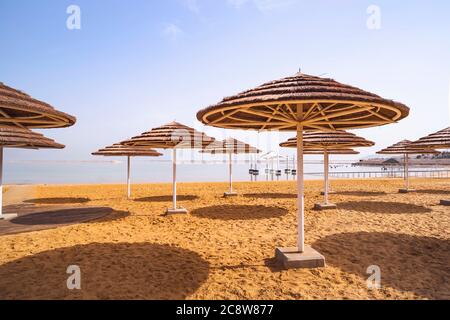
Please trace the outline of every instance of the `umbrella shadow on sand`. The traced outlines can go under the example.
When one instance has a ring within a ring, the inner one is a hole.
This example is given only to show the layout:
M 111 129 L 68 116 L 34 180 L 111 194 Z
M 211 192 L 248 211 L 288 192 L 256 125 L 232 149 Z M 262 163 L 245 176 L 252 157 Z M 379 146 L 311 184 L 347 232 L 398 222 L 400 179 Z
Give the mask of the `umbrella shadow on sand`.
M 437 190 L 439 189 L 434 190 L 430 189 L 430 190 L 425 189 L 421 190 L 420 189 L 415 192 L 422 194 L 439 195 L 450 195 L 450 190 Z
M 31 204 L 80 204 L 89 202 L 90 200 L 89 198 L 77 197 L 78 198 L 64 197 L 56 197 L 54 198 L 46 198 L 30 199 L 23 201 L 24 203 Z
M 95 221 L 98 222 L 104 222 L 119 219 L 128 216 L 129 212 L 119 211 L 115 211 L 108 207 L 90 207 L 86 208 L 72 208 L 46 211 L 22 215 L 10 221 L 12 224 L 29 225 L 63 225 L 87 222 Z
M 374 265 L 379 266 L 381 271 L 381 286 L 390 287 L 400 291 L 409 291 L 430 299 L 450 299 L 450 284 L 448 280 L 450 272 L 449 266 L 450 258 L 450 240 L 441 239 L 383 232 L 357 232 L 355 233 L 343 233 L 327 236 L 315 242 L 312 246 L 326 256 L 328 265 L 339 268 L 343 271 L 359 275 L 366 280 L 369 276 L 366 272 L 368 267 Z
M 174 199 L 172 195 L 166 195 L 164 196 L 155 196 L 140 198 L 134 199 L 134 201 L 141 202 L 170 202 Z M 198 196 L 192 195 L 177 195 L 177 201 L 192 201 L 198 199 Z
M 43 207 L 35 208 L 13 206 L 16 209 L 20 209 L 13 212 L 18 213 L 18 217 L 8 221 L 4 221 L 0 222 L 0 235 L 13 234 L 50 229 L 70 225 L 86 223 L 103 223 L 118 220 L 128 216 L 129 212 L 114 210 L 108 207 L 90 207 L 68 208 Z
M 338 209 L 342 209 L 352 211 L 367 212 L 371 213 L 392 214 L 403 214 L 407 213 L 412 214 L 428 213 L 432 212 L 432 210 L 423 206 L 413 204 L 398 202 L 369 201 L 350 201 L 346 202 L 338 203 Z
M 294 194 L 286 193 L 252 193 L 250 194 L 245 194 L 242 196 L 249 198 L 272 199 L 297 199 L 297 194 L 293 193 Z
M 267 219 L 280 217 L 286 215 L 288 212 L 288 210 L 283 208 L 277 207 L 269 207 L 261 205 L 219 205 L 215 206 L 200 208 L 191 211 L 191 215 L 203 218 L 213 219 L 228 220 L 248 220 Z
M 197 253 L 189 250 L 173 246 L 148 243 L 131 243 L 105 244 L 94 243 L 86 245 L 80 245 L 47 251 L 6 263 L 0 266 L 0 299 L 140 299 L 184 299 L 195 292 L 207 279 L 209 272 L 209 264 Z M 81 283 L 81 290 L 68 290 L 67 285 L 67 280 L 70 275 L 66 273 L 67 268 L 72 265 L 80 267 Z
M 370 196 L 383 196 L 387 194 L 386 192 L 365 191 L 338 191 L 333 193 L 334 195 L 353 196 L 369 197 Z

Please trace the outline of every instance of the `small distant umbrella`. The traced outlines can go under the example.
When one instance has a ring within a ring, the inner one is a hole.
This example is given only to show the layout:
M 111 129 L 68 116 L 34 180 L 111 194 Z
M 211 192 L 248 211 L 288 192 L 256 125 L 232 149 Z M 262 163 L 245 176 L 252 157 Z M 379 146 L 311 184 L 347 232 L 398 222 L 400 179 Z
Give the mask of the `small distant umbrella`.
M 183 208 L 177 208 L 177 199 L 176 195 L 177 191 L 176 170 L 177 158 L 177 149 L 203 149 L 211 143 L 215 141 L 215 139 L 206 135 L 206 134 L 184 125 L 177 122 L 172 122 L 163 126 L 155 128 L 138 136 L 120 143 L 126 146 L 145 147 L 160 149 L 173 149 L 173 208 L 166 211 L 166 213 L 187 213 L 187 210 Z
M 351 148 L 366 147 L 372 147 L 375 143 L 352 133 L 344 131 L 335 131 L 333 132 L 308 132 L 303 135 L 303 145 L 305 150 L 311 149 L 314 150 L 322 150 L 324 157 L 324 204 L 316 204 L 315 208 L 325 208 L 327 209 L 336 207 L 334 205 L 329 203 L 329 158 L 330 150 L 334 150 L 334 154 L 336 154 L 336 150 L 347 150 Z M 292 138 L 287 141 L 279 145 L 282 147 L 290 147 L 294 148 L 297 147 L 297 138 Z
M 130 199 L 131 195 L 131 182 L 130 175 L 131 161 L 131 157 L 155 157 L 162 156 L 162 154 L 153 149 L 142 147 L 129 147 L 119 144 L 116 144 L 100 149 L 96 152 L 92 153 L 92 155 L 99 156 L 103 156 L 116 157 L 123 156 L 127 157 L 127 198 Z
M 405 188 L 398 191 L 401 193 L 407 193 L 415 190 L 411 189 L 410 190 L 409 171 L 409 155 L 420 154 L 438 154 L 439 152 L 435 150 L 423 147 L 417 146 L 412 145 L 412 142 L 408 140 L 402 140 L 402 141 L 382 150 L 377 152 L 377 154 L 388 154 L 386 155 L 395 154 L 402 154 L 404 157 L 404 172 Z
M 14 148 L 37 149 L 43 148 L 50 149 L 63 149 L 65 146 L 61 144 L 57 143 L 53 140 L 42 135 L 25 128 L 20 128 L 12 126 L 0 125 L 0 219 L 10 219 L 18 216 L 14 214 L 7 215 L 2 213 L 3 178 L 3 148 Z
M 308 247 L 308 259 L 298 259 L 305 252 L 304 235 L 304 194 L 303 171 L 303 131 L 332 131 L 379 126 L 394 123 L 408 116 L 409 108 L 402 104 L 336 81 L 332 79 L 310 76 L 299 72 L 293 76 L 266 83 L 258 87 L 224 99 L 217 104 L 201 110 L 197 113 L 198 120 L 207 125 L 230 129 L 240 129 L 293 131 L 297 132 L 297 166 L 299 171 L 297 175 L 298 197 L 298 232 L 297 247 L 295 253 L 288 249 L 277 249 L 277 257 L 287 266 L 305 267 L 324 265 L 324 259 L 316 252 Z M 315 257 L 310 259 L 311 255 Z
M 199 152 L 213 154 L 228 154 L 229 159 L 229 192 L 224 193 L 224 197 L 234 196 L 238 195 L 233 191 L 232 180 L 233 182 L 232 173 L 232 154 L 256 154 L 262 151 L 248 144 L 232 138 L 228 138 L 223 141 L 217 141 L 209 145 L 204 149 Z
M 439 131 L 422 138 L 412 143 L 412 146 L 417 147 L 421 147 L 439 149 L 445 149 L 450 148 L 450 127 Z M 450 206 L 450 200 L 441 200 L 442 205 Z

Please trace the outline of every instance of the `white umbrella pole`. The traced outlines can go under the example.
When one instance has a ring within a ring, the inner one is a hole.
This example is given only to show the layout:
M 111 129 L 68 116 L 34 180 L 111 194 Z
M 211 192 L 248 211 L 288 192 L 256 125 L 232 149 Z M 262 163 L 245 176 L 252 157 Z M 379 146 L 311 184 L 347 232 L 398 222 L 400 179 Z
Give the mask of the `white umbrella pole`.
M 295 160 L 295 155 L 293 155 L 292 160 L 292 170 L 295 170 L 296 169 Z M 293 174 L 292 173 L 293 181 L 295 179 Z
M 274 159 L 272 156 L 271 163 L 271 180 L 274 181 Z
M 233 180 L 232 177 L 232 153 L 229 153 L 229 191 L 231 195 L 233 193 L 232 180 Z
M 131 161 L 130 156 L 127 156 L 127 198 L 130 199 L 131 197 L 131 182 L 130 173 Z
M 409 188 L 409 155 L 407 154 L 405 154 L 405 180 L 406 190 L 410 189 Z
M 297 244 L 299 252 L 304 252 L 304 190 L 303 153 L 303 126 L 300 124 L 298 124 L 297 129 L 297 177 L 298 199 L 298 242 Z
M 250 163 L 250 173 L 253 169 L 253 164 L 251 156 L 250 157 L 250 161 L 249 159 Z M 250 174 L 251 178 L 251 182 L 253 182 L 253 174 Z
M 176 148 L 174 148 L 173 151 L 173 209 L 176 210 L 177 206 L 177 197 L 176 195 L 177 191 L 176 172 L 176 166 L 177 158 L 176 160 L 177 154 Z
M 2 219 L 3 215 L 3 209 L 2 211 L 3 203 L 3 147 L 0 147 L 0 219 Z
M 279 181 L 280 177 L 278 174 L 280 169 L 280 163 L 279 156 L 277 153 L 277 181 Z
M 254 155 L 255 163 L 255 170 L 258 170 L 258 159 L 257 155 Z M 255 182 L 259 181 L 258 180 L 258 175 L 255 174 Z M 258 173 L 259 175 L 259 172 Z
M 324 154 L 324 201 L 327 206 L 328 203 L 329 183 L 329 155 L 327 151 L 325 149 Z
M 286 156 L 286 179 L 288 182 L 289 178 L 289 156 Z

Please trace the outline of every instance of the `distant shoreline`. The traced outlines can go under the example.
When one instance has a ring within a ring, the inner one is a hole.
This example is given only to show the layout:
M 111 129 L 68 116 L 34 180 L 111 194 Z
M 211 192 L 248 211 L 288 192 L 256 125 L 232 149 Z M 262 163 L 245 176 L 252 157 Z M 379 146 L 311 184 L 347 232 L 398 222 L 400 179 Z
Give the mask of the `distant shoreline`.
M 394 163 L 386 163 L 387 159 L 385 158 L 379 158 L 373 159 L 361 160 L 352 164 L 354 166 L 381 166 L 379 167 L 403 166 L 404 162 L 403 158 L 394 157 L 389 159 L 395 159 L 398 163 L 392 162 Z M 409 158 L 409 165 L 412 166 L 450 166 L 450 159 L 421 159 Z

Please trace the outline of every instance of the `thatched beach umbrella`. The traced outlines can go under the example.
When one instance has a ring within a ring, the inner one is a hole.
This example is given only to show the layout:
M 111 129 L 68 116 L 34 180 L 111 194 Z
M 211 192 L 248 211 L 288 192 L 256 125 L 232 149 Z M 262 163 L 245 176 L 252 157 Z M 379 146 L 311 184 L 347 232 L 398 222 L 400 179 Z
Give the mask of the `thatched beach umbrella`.
M 411 145 L 412 142 L 408 140 L 403 140 L 391 146 L 381 150 L 376 153 L 379 154 L 385 154 L 389 155 L 396 154 L 402 154 L 404 158 L 404 163 L 403 161 L 404 168 L 404 172 L 405 188 L 398 191 L 401 193 L 415 192 L 415 190 L 410 188 L 409 175 L 409 155 L 420 154 L 438 154 L 439 152 L 435 150 L 423 147 Z
M 297 162 L 298 172 L 297 176 L 298 192 L 298 236 L 296 248 L 276 249 L 277 257 L 285 267 L 315 267 L 324 265 L 324 258 L 316 251 L 304 244 L 304 195 L 303 172 L 303 131 L 331 131 L 378 126 L 394 123 L 406 117 L 409 113 L 409 108 L 402 104 L 391 100 L 387 100 L 379 96 L 354 87 L 342 84 L 333 80 L 297 73 L 296 75 L 267 83 L 258 87 L 224 99 L 219 103 L 198 112 L 197 117 L 203 124 L 230 129 L 243 129 L 264 130 L 297 131 Z
M 173 149 L 172 165 L 173 169 L 173 207 L 165 212 L 168 214 L 175 213 L 187 213 L 187 210 L 183 208 L 177 208 L 177 199 L 176 195 L 177 191 L 176 168 L 177 160 L 177 149 L 203 149 L 215 140 L 214 138 L 210 137 L 205 134 L 187 126 L 176 122 L 172 122 L 163 126 L 155 128 L 138 136 L 120 143 L 126 146 L 142 147 L 146 147 L 158 149 Z
M 2 171 L 3 148 L 7 147 L 16 148 L 29 148 L 33 149 L 44 148 L 64 148 L 64 146 L 56 143 L 53 140 L 46 138 L 43 135 L 27 130 L 33 128 L 59 128 L 71 126 L 76 122 L 76 118 L 72 116 L 57 110 L 50 105 L 46 103 L 33 98 L 21 91 L 12 88 L 0 82 L 0 133 L 1 137 L 0 146 L 1 161 L 0 170 L 0 176 Z M 0 177 L 0 197 L 2 193 L 1 175 Z M 2 215 L 0 210 L 0 218 L 6 218 Z M 16 216 L 10 215 L 9 218 Z M 0 198 L 0 207 L 2 198 Z
M 23 128 L 55 128 L 68 127 L 74 124 L 76 120 L 75 117 L 59 111 L 55 109 L 47 103 L 37 100 L 22 92 L 7 86 L 0 82 L 0 124 L 15 126 Z
M 130 199 L 131 195 L 131 180 L 130 176 L 131 162 L 131 157 L 155 157 L 162 156 L 162 154 L 153 149 L 142 147 L 130 147 L 119 144 L 114 144 L 114 145 L 106 147 L 95 152 L 91 154 L 97 156 L 119 157 L 123 156 L 127 157 L 127 198 Z
M 303 134 L 303 145 L 305 150 L 312 149 L 317 149 L 322 150 L 324 157 L 324 203 L 317 203 L 314 208 L 318 210 L 336 209 L 336 205 L 329 202 L 329 158 L 330 150 L 342 150 L 363 147 L 372 147 L 375 143 L 352 133 L 344 131 L 334 131 L 332 132 L 308 132 Z M 287 141 L 279 145 L 282 147 L 288 147 L 297 148 L 297 138 L 292 138 Z
M 25 128 L 20 128 L 13 126 L 0 125 L 0 219 L 11 219 L 18 216 L 15 214 L 2 214 L 2 207 L 3 183 L 2 179 L 3 177 L 3 148 L 14 148 L 37 149 L 43 148 L 50 149 L 61 149 L 65 147 L 64 145 L 57 143 L 53 140 L 42 135 Z
M 217 141 L 209 145 L 203 150 L 201 150 L 202 153 L 217 154 L 227 154 L 229 158 L 229 191 L 224 193 L 224 197 L 228 197 L 237 196 L 237 193 L 233 191 L 233 187 L 232 182 L 233 182 L 232 167 L 232 154 L 257 154 L 262 151 L 246 143 L 233 138 L 229 138 L 222 141 Z
M 450 127 L 439 131 L 422 138 L 412 143 L 412 146 L 416 147 L 421 147 L 439 149 L 445 149 L 450 148 Z M 441 204 L 446 206 L 450 206 L 450 200 L 441 200 Z

